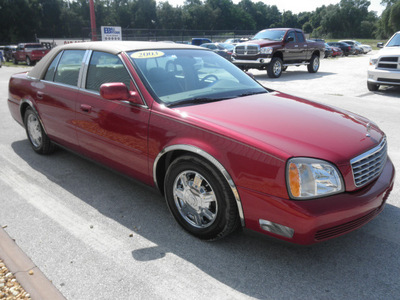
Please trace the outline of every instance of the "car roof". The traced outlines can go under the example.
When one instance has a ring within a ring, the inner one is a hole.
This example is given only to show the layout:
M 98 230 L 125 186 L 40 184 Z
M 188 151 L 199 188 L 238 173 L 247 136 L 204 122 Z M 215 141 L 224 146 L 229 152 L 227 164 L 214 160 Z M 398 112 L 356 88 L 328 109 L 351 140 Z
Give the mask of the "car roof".
M 122 52 L 142 50 L 177 49 L 199 49 L 198 47 L 190 45 L 164 42 L 154 42 L 132 41 L 103 41 L 101 42 L 95 42 L 73 43 L 61 46 L 59 46 L 63 49 L 86 50 L 90 50 L 106 52 L 114 54 L 118 54 Z

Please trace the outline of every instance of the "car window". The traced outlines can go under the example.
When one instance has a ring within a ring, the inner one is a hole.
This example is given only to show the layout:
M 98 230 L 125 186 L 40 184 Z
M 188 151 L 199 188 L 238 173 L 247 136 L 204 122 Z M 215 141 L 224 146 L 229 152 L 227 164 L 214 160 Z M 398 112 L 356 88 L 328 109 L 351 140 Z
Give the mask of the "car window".
M 79 73 L 84 55 L 86 50 L 66 50 L 62 55 L 55 74 L 54 78 L 54 82 L 62 83 L 69 85 L 77 86 L 78 81 Z
M 87 77 L 86 84 L 86 89 L 95 91 L 99 91 L 100 87 L 103 83 L 116 82 L 123 82 L 129 89 L 131 79 L 129 74 L 119 57 L 115 55 L 107 53 L 94 51 L 90 60 Z
M 299 32 L 297 32 L 295 33 L 296 37 L 296 41 L 299 43 L 301 43 L 305 41 L 304 38 L 303 34 Z
M 46 74 L 44 78 L 44 80 L 48 81 L 52 81 L 54 80 L 54 76 L 57 65 L 60 58 L 62 54 L 62 52 L 60 52 L 53 60 L 46 72 Z
M 155 99 L 167 105 L 193 99 L 209 99 L 234 98 L 246 94 L 266 92 L 266 90 L 246 74 L 225 59 L 213 52 L 204 50 L 192 50 L 164 49 L 166 50 L 129 52 L 128 53 L 139 75 L 146 86 Z

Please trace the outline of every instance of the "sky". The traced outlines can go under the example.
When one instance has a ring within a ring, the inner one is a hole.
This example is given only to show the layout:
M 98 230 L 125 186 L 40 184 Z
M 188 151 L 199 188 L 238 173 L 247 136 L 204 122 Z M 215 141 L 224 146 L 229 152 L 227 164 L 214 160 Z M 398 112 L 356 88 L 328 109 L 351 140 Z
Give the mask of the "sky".
M 336 4 L 340 2 L 340 0 L 265 0 L 261 1 L 268 5 L 276 5 L 281 12 L 289 10 L 296 14 L 306 11 L 314 11 L 317 7 L 321 7 L 323 5 Z M 376 11 L 379 17 L 380 16 L 385 7 L 380 5 L 381 0 L 369 0 L 371 3 L 368 10 Z M 186 0 L 157 0 L 157 2 L 161 2 L 166 1 L 173 6 L 182 5 Z M 240 0 L 232 0 L 236 4 L 240 2 Z M 261 0 L 251 0 L 254 2 L 257 2 Z

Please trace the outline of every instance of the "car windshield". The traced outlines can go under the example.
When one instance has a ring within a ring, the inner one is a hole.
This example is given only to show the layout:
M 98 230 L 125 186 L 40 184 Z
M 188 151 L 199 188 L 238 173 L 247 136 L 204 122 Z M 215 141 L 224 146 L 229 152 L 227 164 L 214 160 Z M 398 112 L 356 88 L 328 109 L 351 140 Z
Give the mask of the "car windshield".
M 282 41 L 286 32 L 285 30 L 263 30 L 255 35 L 252 40 L 265 39 L 276 41 Z
M 391 47 L 400 46 L 400 33 L 396 33 L 388 43 L 386 46 L 387 47 Z
M 266 93 L 266 89 L 245 73 L 224 58 L 211 51 L 204 50 L 170 49 L 163 50 L 152 50 L 129 52 L 127 53 L 131 59 L 136 70 L 149 91 L 154 96 L 155 100 L 168 106 L 195 104 L 224 100 L 253 94 Z

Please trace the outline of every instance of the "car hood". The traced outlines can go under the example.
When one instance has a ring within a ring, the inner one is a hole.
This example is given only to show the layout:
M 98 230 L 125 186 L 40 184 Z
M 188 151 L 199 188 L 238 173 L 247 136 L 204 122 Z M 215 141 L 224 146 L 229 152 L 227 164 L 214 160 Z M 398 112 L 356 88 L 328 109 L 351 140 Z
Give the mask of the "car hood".
M 393 47 L 388 47 L 382 48 L 382 49 L 378 51 L 377 56 L 382 55 L 400 55 L 400 46 L 395 46 Z
M 267 46 L 265 45 L 272 46 L 280 46 L 282 43 L 282 41 L 274 41 L 266 39 L 259 39 L 255 40 L 250 40 L 246 42 L 238 44 L 236 46 L 248 44 L 255 44 L 261 46 Z
M 348 164 L 350 159 L 377 145 L 381 140 L 384 134 L 376 125 L 367 119 L 352 113 L 278 92 L 256 95 L 205 104 L 176 108 L 182 114 L 186 120 L 206 129 L 256 148 L 264 152 L 284 160 L 293 156 L 313 157 L 328 160 L 340 165 Z

